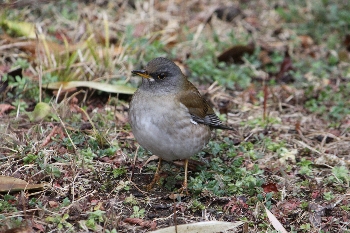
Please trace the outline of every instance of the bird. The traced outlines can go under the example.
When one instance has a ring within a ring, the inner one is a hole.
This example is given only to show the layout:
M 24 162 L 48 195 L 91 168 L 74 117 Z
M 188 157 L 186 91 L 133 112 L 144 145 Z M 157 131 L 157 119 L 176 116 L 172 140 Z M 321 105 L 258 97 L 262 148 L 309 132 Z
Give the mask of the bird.
M 213 109 L 203 97 L 195 86 L 191 83 L 174 62 L 164 57 L 153 58 L 143 69 L 131 70 L 132 74 L 142 77 L 141 84 L 132 97 L 129 107 L 129 121 L 133 135 L 138 143 L 145 149 L 158 156 L 159 160 L 153 181 L 147 186 L 150 190 L 158 179 L 162 160 L 170 161 L 175 160 L 184 160 L 185 177 L 181 190 L 188 194 L 187 185 L 188 159 L 202 150 L 209 141 L 211 137 L 211 133 L 212 129 L 223 129 L 232 130 L 232 128 L 223 124 L 215 113 Z

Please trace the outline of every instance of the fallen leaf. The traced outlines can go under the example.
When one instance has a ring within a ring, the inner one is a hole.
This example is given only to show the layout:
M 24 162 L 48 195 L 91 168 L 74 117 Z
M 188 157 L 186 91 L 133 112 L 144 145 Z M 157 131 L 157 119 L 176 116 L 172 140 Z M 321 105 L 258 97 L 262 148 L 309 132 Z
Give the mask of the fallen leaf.
M 119 122 L 124 124 L 128 122 L 128 117 L 124 114 L 117 112 L 115 112 L 115 117 L 118 123 Z
M 53 184 L 54 189 L 55 188 L 62 188 L 62 187 L 59 183 L 55 182 Z
M 238 197 L 231 200 L 225 205 L 223 209 L 225 211 L 229 209 L 231 213 L 235 212 L 236 209 L 240 210 L 249 208 L 248 207 L 248 205 L 246 203 L 246 198 L 242 196 L 240 197 Z
M 261 21 L 259 20 L 260 19 L 254 16 L 248 16 L 247 18 L 246 16 L 244 20 L 249 24 L 255 28 L 259 29 L 261 26 Z
M 156 222 L 154 221 L 146 221 L 142 219 L 136 218 L 127 218 L 123 221 L 127 223 L 139 225 L 145 228 L 149 228 L 153 230 L 156 228 Z
M 297 162 L 296 161 L 296 155 L 298 154 L 298 150 L 296 149 L 289 150 L 285 148 L 282 148 L 280 154 L 281 158 L 279 158 L 279 161 L 283 164 L 285 164 L 288 160 L 292 162 L 293 163 Z
M 50 201 L 48 202 L 50 207 L 53 208 L 54 208 L 58 207 L 58 203 L 55 201 Z
M 245 222 L 241 221 L 232 222 L 214 221 L 209 221 L 207 222 L 201 222 L 186 224 L 168 227 L 151 232 L 154 233 L 171 233 L 178 232 L 195 233 L 202 232 L 200 233 L 204 233 L 223 232 L 232 229 L 237 228 Z
M 313 40 L 310 36 L 306 35 L 302 35 L 298 36 L 298 38 L 300 41 L 303 48 L 309 48 L 312 44 L 313 46 L 314 41 Z
M 272 62 L 272 60 L 269 55 L 269 52 L 265 50 L 262 50 L 259 54 L 259 59 L 262 63 L 264 65 L 271 64 Z
M 169 199 L 173 200 L 177 200 L 178 198 L 186 196 L 183 194 L 172 193 L 169 195 Z
M 33 224 L 33 228 L 40 230 L 38 231 L 41 232 L 45 232 L 45 227 L 43 225 L 33 221 L 32 224 Z
M 268 217 L 271 223 L 275 229 L 276 230 L 282 233 L 287 233 L 286 229 L 285 229 L 275 216 L 265 207 L 265 210 Z
M 4 233 L 32 233 L 34 232 L 32 228 L 30 227 L 18 227 L 16 228 L 8 229 L 8 230 L 1 232 Z
M 316 158 L 318 159 L 315 159 L 315 164 L 318 165 L 322 165 L 326 164 L 332 166 L 341 165 L 346 166 L 350 166 L 350 160 L 344 158 L 340 158 L 336 155 L 332 154 L 320 154 L 322 155 Z
M 62 88 L 62 90 L 66 90 L 71 88 L 82 87 L 86 87 L 95 89 L 100 90 L 106 92 L 112 93 L 133 94 L 136 90 L 135 88 L 126 86 L 127 85 L 116 85 L 105 83 L 96 82 L 90 81 L 72 81 L 68 82 L 61 82 L 49 83 L 46 87 L 46 88 L 51 89 L 58 89 Z
M 50 108 L 49 104 L 42 102 L 38 102 L 35 107 L 33 112 L 28 112 L 28 115 L 30 119 L 30 121 L 35 122 L 41 121 L 42 120 L 51 113 L 51 106 Z
M 278 191 L 276 183 L 270 183 L 266 184 L 263 184 L 262 187 L 265 193 L 274 192 L 278 192 Z
M 289 54 L 288 49 L 285 53 L 285 56 L 283 61 L 280 66 L 280 69 L 277 75 L 276 74 L 276 79 L 279 81 L 286 83 L 294 82 L 294 77 L 291 76 L 287 71 L 294 70 L 292 60 Z
M 298 120 L 295 125 L 295 130 L 299 133 L 301 133 L 301 124 L 300 120 Z
M 69 36 L 66 30 L 60 29 L 57 30 L 53 33 L 56 40 L 57 40 L 62 43 L 64 43 L 66 41 L 70 44 L 72 44 L 73 41 L 72 40 Z
M 125 221 L 123 222 L 134 224 L 140 225 L 141 224 L 145 221 L 139 218 L 127 218 L 123 220 Z
M 285 200 L 281 202 L 278 202 L 273 208 L 274 210 L 280 212 L 278 213 L 283 213 L 283 215 L 287 215 L 291 214 L 291 211 L 295 210 L 300 207 L 300 202 L 299 200 L 291 199 L 289 200 Z
M 5 29 L 7 32 L 7 33 L 18 36 L 18 37 L 23 36 L 27 37 L 28 38 L 32 38 L 32 39 L 36 38 L 35 27 L 35 25 L 31 23 L 25 22 L 14 21 L 8 20 L 2 20 L 0 23 L 1 27 Z
M 16 109 L 15 108 L 15 107 L 11 105 L 7 104 L 0 104 L 0 116 L 6 112 L 10 110 Z
M 54 126 L 54 127 L 51 131 L 49 135 L 44 139 L 41 145 L 41 147 L 43 147 L 47 145 L 51 140 L 51 138 L 52 138 L 58 134 L 62 140 L 66 137 L 65 136 L 63 132 L 61 127 L 57 126 Z
M 248 45 L 237 45 L 230 48 L 218 56 L 218 61 L 222 62 L 231 63 L 243 63 L 243 58 L 244 54 L 247 54 L 252 55 L 254 52 L 255 48 L 256 47 L 252 44 Z
M 44 184 L 30 184 L 23 180 L 16 178 L 8 176 L 0 176 L 0 192 L 13 192 L 25 190 L 42 190 L 44 186 Z
M 147 30 L 147 23 L 142 21 L 138 23 L 137 22 L 134 26 L 133 35 L 134 38 L 138 38 L 143 36 Z
M 325 212 L 325 208 L 322 206 L 316 203 L 313 202 L 309 204 L 309 220 L 312 225 L 316 228 L 319 228 L 321 224 L 322 219 L 320 219 L 324 216 Z
M 216 9 L 215 12 L 218 18 L 224 21 L 230 22 L 237 16 L 241 13 L 241 10 L 238 8 L 234 6 L 224 6 Z

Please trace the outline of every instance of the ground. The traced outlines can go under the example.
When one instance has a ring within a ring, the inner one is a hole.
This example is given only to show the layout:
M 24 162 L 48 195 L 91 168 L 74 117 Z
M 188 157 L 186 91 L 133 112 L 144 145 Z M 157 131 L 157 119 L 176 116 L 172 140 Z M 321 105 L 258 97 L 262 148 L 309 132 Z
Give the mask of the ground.
M 179 1 L 76 1 L 25 0 L 1 2 L 0 58 L 0 232 L 146 232 L 171 226 L 214 220 L 234 223 L 240 221 L 244 223 L 228 232 L 272 232 L 283 231 L 279 224 L 289 232 L 350 232 L 350 173 L 350 63 L 349 4 L 345 1 L 247 1 L 217 1 L 201 0 Z M 150 60 L 161 55 L 175 61 L 213 107 L 222 121 L 235 130 L 213 130 L 212 139 L 202 152 L 190 158 L 189 195 L 179 192 L 184 176 L 182 161 L 167 162 L 163 164 L 159 182 L 149 191 L 145 187 L 153 179 L 158 159 L 137 144 L 128 123 L 128 108 L 132 93 L 140 82 L 140 78 L 132 76 L 131 70 L 141 68 Z

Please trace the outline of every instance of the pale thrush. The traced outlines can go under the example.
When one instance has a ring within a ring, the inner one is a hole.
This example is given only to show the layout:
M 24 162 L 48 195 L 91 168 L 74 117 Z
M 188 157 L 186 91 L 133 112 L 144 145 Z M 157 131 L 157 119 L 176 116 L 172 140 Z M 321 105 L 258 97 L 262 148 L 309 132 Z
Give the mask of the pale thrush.
M 185 177 L 182 189 L 187 191 L 187 174 L 188 158 L 201 151 L 203 147 L 207 144 L 211 136 L 211 128 L 226 129 L 232 129 L 224 126 L 208 103 L 201 95 L 197 89 L 186 77 L 175 63 L 168 59 L 159 56 L 148 63 L 145 69 L 132 71 L 132 73 L 142 77 L 142 84 L 134 94 L 130 103 L 129 119 L 134 136 L 141 146 L 159 157 L 159 162 L 155 177 L 151 185 L 153 185 L 159 173 L 161 158 L 168 161 L 175 160 L 185 160 Z

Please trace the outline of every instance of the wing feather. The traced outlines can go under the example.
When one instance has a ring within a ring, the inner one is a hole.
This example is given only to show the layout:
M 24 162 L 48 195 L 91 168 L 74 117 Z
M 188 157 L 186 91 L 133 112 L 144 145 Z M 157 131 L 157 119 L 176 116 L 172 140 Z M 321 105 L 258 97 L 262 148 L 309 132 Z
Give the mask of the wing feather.
M 190 114 L 192 118 L 192 120 L 198 123 L 207 125 L 213 128 L 226 129 L 233 129 L 231 128 L 226 126 L 222 124 L 222 123 L 212 108 L 206 100 L 201 96 L 199 92 L 192 83 L 188 81 L 188 84 L 189 88 L 184 92 L 186 93 L 181 93 L 181 96 L 179 98 L 180 102 L 187 107 Z

